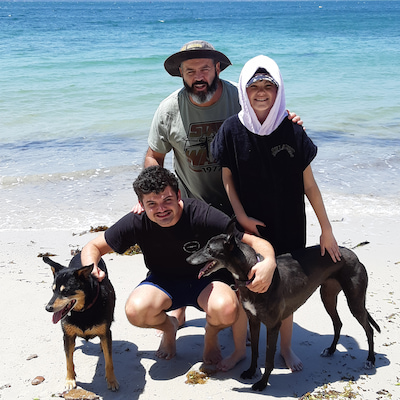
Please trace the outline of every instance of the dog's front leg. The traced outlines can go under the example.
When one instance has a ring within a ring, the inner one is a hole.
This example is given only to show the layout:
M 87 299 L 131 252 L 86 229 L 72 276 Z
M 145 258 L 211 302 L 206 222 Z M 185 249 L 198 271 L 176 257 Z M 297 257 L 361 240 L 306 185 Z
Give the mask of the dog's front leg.
M 251 349 L 252 351 L 251 364 L 249 368 L 241 374 L 241 379 L 248 379 L 252 378 L 255 374 L 257 369 L 258 351 L 259 342 L 260 326 L 260 321 L 257 317 L 248 314 L 251 340 Z
M 267 328 L 267 338 L 266 355 L 265 370 L 261 380 L 255 383 L 252 387 L 253 390 L 261 391 L 267 386 L 269 377 L 274 367 L 274 359 L 276 351 L 277 343 L 279 332 L 280 325 L 272 328 Z
M 64 347 L 66 358 L 67 370 L 67 374 L 66 378 L 65 387 L 68 390 L 76 388 L 76 383 L 75 376 L 76 378 L 74 367 L 73 359 L 73 355 L 75 347 L 75 342 L 76 336 L 72 336 L 64 332 Z
M 105 372 L 108 389 L 116 392 L 119 388 L 119 384 L 115 376 L 114 371 L 112 355 L 112 337 L 111 332 L 109 329 L 105 334 L 100 337 L 102 350 L 104 355 L 105 361 Z

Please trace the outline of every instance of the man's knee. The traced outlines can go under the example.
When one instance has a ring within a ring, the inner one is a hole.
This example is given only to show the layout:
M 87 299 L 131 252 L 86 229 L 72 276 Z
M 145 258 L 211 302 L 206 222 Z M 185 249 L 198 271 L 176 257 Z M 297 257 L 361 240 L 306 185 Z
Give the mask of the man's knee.
M 211 305 L 209 303 L 209 311 L 210 315 L 213 315 L 217 317 L 221 325 L 229 326 L 233 324 L 237 319 L 239 315 L 239 304 L 237 300 L 234 296 L 221 296 L 213 300 Z
M 171 300 L 164 292 L 149 285 L 143 285 L 135 289 L 129 297 L 125 306 L 125 312 L 128 320 L 132 325 L 140 327 L 151 327 L 160 323 L 160 313 L 169 308 L 172 304 Z
M 145 323 L 146 315 L 148 311 L 148 305 L 146 301 L 140 297 L 130 296 L 127 301 L 125 307 L 125 312 L 128 320 L 132 325 L 142 327 L 146 324 Z

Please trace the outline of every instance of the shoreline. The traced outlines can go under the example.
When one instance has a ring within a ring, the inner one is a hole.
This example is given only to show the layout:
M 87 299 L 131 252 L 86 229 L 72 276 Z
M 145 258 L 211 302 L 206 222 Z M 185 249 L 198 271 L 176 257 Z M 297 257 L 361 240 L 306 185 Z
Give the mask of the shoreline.
M 112 326 L 115 371 L 122 388 L 117 393 L 108 392 L 104 379 L 104 361 L 97 338 L 87 343 L 78 338 L 75 358 L 78 386 L 95 393 L 105 399 L 165 399 L 168 392 L 168 400 L 184 398 L 197 399 L 215 398 L 236 400 L 249 393 L 256 398 L 265 399 L 273 398 L 288 399 L 298 398 L 309 392 L 325 390 L 323 386 L 343 392 L 346 387 L 359 394 L 360 399 L 394 398 L 400 398 L 399 376 L 400 356 L 398 334 L 400 327 L 400 294 L 398 290 L 400 261 L 397 239 L 399 235 L 398 218 L 369 215 L 331 215 L 332 226 L 339 244 L 353 249 L 366 267 L 369 275 L 369 285 L 367 295 L 367 308 L 382 330 L 381 334 L 375 333 L 376 370 L 366 371 L 363 367 L 367 352 L 365 332 L 350 313 L 343 296 L 339 296 L 338 308 L 343 324 L 342 332 L 337 351 L 332 358 L 320 358 L 319 353 L 330 343 L 333 332 L 330 319 L 323 308 L 318 291 L 294 314 L 293 348 L 303 361 L 303 372 L 290 373 L 284 366 L 280 356 L 276 354 L 276 365 L 267 388 L 261 393 L 252 393 L 250 384 L 256 380 L 244 381 L 239 377 L 250 361 L 250 347 L 245 359 L 231 371 L 214 375 L 203 385 L 187 385 L 186 374 L 191 370 L 199 371 L 201 363 L 204 328 L 204 314 L 193 308 L 188 308 L 186 326 L 177 332 L 177 355 L 172 361 L 157 360 L 154 354 L 160 342 L 154 330 L 133 327 L 128 323 L 124 314 L 124 304 L 131 290 L 145 277 L 146 271 L 141 255 L 130 256 L 108 255 L 104 257 L 117 297 L 115 320 Z M 68 264 L 72 251 L 83 247 L 96 233 L 83 234 L 71 229 L 0 230 L 0 271 L 2 284 L 5 289 L 1 291 L 3 326 L 0 338 L 4 348 L 0 365 L 0 399 L 50 399 L 62 392 L 66 372 L 61 327 L 52 324 L 50 314 L 43 308 L 51 296 L 52 275 L 50 269 L 37 255 L 46 252 L 56 253 L 54 259 L 64 265 Z M 319 226 L 313 215 L 308 212 L 308 246 L 318 243 Z M 230 330 L 225 330 L 219 334 L 223 354 L 229 354 L 233 348 Z M 265 354 L 265 328 L 261 330 L 259 366 L 263 365 Z M 31 382 L 37 375 L 46 378 L 39 386 L 32 386 Z M 33 355 L 38 356 L 28 360 Z
M 138 173 L 138 169 L 131 175 L 127 173 L 113 180 L 81 182 L 60 182 L 56 185 L 52 184 L 45 188 L 40 186 L 33 187 L 33 191 L 27 191 L 22 187 L 18 187 L 8 190 L 0 191 L 0 202 L 4 203 L 0 211 L 0 231 L 17 230 L 36 230 L 40 229 L 51 230 L 74 230 L 78 232 L 100 225 L 111 225 L 130 211 L 137 202 L 137 197 L 132 188 L 132 184 Z M 400 198 L 398 190 L 392 187 L 389 193 L 381 188 L 380 195 L 364 193 L 360 194 L 347 193 L 345 189 L 331 188 L 317 179 L 329 218 L 333 221 L 339 221 L 356 216 L 363 218 L 397 218 L 400 222 Z M 313 218 L 313 212 L 306 200 L 307 216 L 307 228 L 310 228 L 310 217 Z M 165 166 L 171 170 L 170 165 Z

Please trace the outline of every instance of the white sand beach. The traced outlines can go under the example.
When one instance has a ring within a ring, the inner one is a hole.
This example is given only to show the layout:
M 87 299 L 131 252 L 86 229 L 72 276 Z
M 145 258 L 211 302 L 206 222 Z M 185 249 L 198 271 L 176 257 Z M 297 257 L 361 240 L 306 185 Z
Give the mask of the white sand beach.
M 331 358 L 320 358 L 320 352 L 331 343 L 333 328 L 316 292 L 294 316 L 293 348 L 303 361 L 304 368 L 301 372 L 291 373 L 285 368 L 280 355 L 276 354 L 276 367 L 271 376 L 268 387 L 261 393 L 252 392 L 251 384 L 257 380 L 243 381 L 239 376 L 250 364 L 250 347 L 246 358 L 231 371 L 213 375 L 203 384 L 192 385 L 185 383 L 189 371 L 199 371 L 203 350 L 204 314 L 192 308 L 187 309 L 187 324 L 178 331 L 176 357 L 169 361 L 157 359 L 154 354 L 160 340 L 152 329 L 142 329 L 131 326 L 124 315 L 124 304 L 130 292 L 146 273 L 142 255 L 129 256 L 107 255 L 105 259 L 117 297 L 115 320 L 112 326 L 115 372 L 120 384 L 120 390 L 114 393 L 107 390 L 104 378 L 104 361 L 97 338 L 89 343 L 78 338 L 74 358 L 79 386 L 107 400 L 132 399 L 148 400 L 153 399 L 173 400 L 190 399 L 288 399 L 299 398 L 309 392 L 321 396 L 331 390 L 355 393 L 357 399 L 400 399 L 400 296 L 399 287 L 400 275 L 399 228 L 398 219 L 371 214 L 331 216 L 334 231 L 340 245 L 352 248 L 361 243 L 369 242 L 354 249 L 369 273 L 367 308 L 383 331 L 375 334 L 376 370 L 364 370 L 364 363 L 367 356 L 367 342 L 363 329 L 351 315 L 342 294 L 338 306 L 343 324 L 342 334 L 337 351 Z M 79 234 L 70 230 L 0 230 L 1 327 L 0 398 L 7 400 L 55 399 L 62 393 L 66 372 L 61 327 L 52 323 L 50 314 L 44 308 L 51 296 L 52 272 L 38 255 L 47 252 L 56 254 L 55 260 L 67 266 L 72 251 L 83 247 L 96 233 Z M 219 334 L 223 354 L 229 354 L 232 349 L 231 331 L 227 329 Z M 309 215 L 309 245 L 318 243 L 318 223 Z M 265 328 L 261 337 L 259 366 L 263 366 L 265 354 Z M 42 383 L 34 386 L 31 382 L 37 375 L 45 378 Z

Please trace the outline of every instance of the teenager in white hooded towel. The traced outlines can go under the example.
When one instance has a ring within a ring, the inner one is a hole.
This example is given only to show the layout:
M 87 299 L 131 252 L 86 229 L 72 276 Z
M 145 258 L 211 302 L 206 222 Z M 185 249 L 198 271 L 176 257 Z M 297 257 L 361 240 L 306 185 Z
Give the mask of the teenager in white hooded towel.
M 273 246 L 277 255 L 293 251 L 306 246 L 306 235 L 305 195 L 308 199 L 318 218 L 321 228 L 320 244 L 322 256 L 327 250 L 334 261 L 340 260 L 340 253 L 325 208 L 321 194 L 312 172 L 311 163 L 317 153 L 317 148 L 307 135 L 302 127 L 289 121 L 287 113 L 283 80 L 278 66 L 271 58 L 261 55 L 248 61 L 242 69 L 239 80 L 239 99 L 242 110 L 237 114 L 227 119 L 220 128 L 212 144 L 212 153 L 222 167 L 223 183 L 239 224 L 246 232 L 261 236 L 269 241 Z M 294 371 L 302 370 L 302 362 L 291 349 L 293 315 L 281 323 L 281 353 L 288 368 Z

